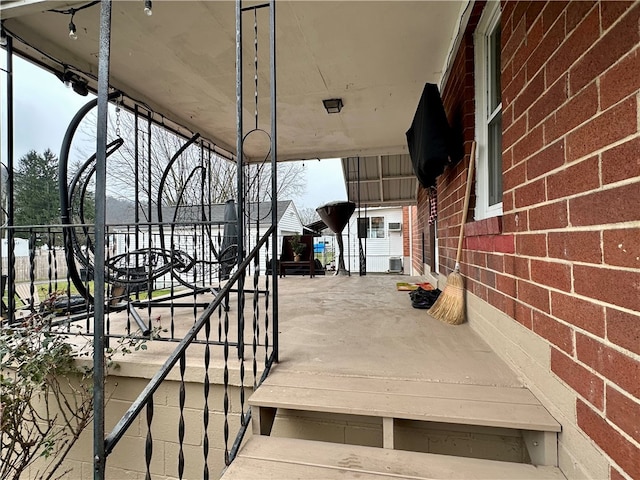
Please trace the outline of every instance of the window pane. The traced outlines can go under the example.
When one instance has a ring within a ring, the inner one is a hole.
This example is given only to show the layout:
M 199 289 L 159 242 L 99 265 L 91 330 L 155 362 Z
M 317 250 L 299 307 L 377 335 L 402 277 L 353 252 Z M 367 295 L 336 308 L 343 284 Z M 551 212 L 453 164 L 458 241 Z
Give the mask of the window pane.
M 369 238 L 385 238 L 384 223 L 384 217 L 371 217 L 371 227 L 369 233 Z
M 489 37 L 489 61 L 488 72 L 489 98 L 488 109 L 492 113 L 501 101 L 501 59 L 500 55 L 501 45 L 501 27 L 499 23 Z
M 489 206 L 502 202 L 502 114 L 500 110 L 489 124 L 488 131 L 488 139 L 489 145 L 488 152 L 489 156 L 488 160 L 489 172 Z

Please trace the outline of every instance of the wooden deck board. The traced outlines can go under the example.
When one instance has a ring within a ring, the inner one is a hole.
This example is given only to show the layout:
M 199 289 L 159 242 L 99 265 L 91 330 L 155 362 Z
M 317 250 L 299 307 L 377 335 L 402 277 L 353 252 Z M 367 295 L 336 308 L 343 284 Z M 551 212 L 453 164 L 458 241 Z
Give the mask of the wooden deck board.
M 265 382 L 249 399 L 249 404 L 253 406 L 331 413 L 359 415 L 391 418 L 509 428 L 526 430 L 559 432 L 561 428 L 558 423 L 527 389 L 519 388 L 450 384 L 342 377 L 309 377 L 305 379 L 287 374 L 268 378 Z
M 377 480 L 393 478 L 445 480 L 457 479 L 496 480 L 560 480 L 565 478 L 557 467 L 538 467 L 530 465 L 441 455 L 410 452 L 296 439 L 267 437 L 252 437 L 244 446 L 236 459 L 223 476 L 222 480 L 249 479 L 319 479 L 356 478 L 368 480 Z

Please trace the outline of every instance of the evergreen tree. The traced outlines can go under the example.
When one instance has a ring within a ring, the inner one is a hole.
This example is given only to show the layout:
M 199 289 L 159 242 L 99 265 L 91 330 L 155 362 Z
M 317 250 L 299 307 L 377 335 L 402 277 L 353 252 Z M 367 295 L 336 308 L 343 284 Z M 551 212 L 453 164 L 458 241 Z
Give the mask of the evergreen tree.
M 34 150 L 30 151 L 20 159 L 18 167 L 14 174 L 14 219 L 16 225 L 47 225 L 60 223 L 59 207 L 58 164 L 57 157 L 48 149 L 41 155 Z
M 21 158 L 14 175 L 14 216 L 15 226 L 32 225 L 43 226 L 60 224 L 60 193 L 58 179 L 58 158 L 48 148 L 42 155 L 33 150 Z M 84 213 L 86 223 L 92 223 L 95 219 L 95 200 L 93 190 L 87 189 L 84 199 Z M 79 209 L 79 198 L 74 198 L 73 213 L 73 221 L 78 223 L 77 213 Z M 46 232 L 41 229 L 38 233 L 37 244 L 48 240 L 41 236 Z M 28 238 L 29 232 L 16 230 L 16 236 Z

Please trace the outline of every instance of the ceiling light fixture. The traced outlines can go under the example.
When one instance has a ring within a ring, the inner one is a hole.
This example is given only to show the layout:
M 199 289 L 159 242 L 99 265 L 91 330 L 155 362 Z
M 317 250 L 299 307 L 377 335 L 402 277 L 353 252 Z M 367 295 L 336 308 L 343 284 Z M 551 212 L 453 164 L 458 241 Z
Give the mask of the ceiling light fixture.
M 8 42 L 8 39 L 7 34 L 4 28 L 0 28 L 0 46 L 7 46 Z
M 144 3 L 144 11 L 147 16 L 152 16 L 153 12 L 152 11 L 152 1 L 150 0 L 145 0 Z
M 326 110 L 328 114 L 339 113 L 341 110 L 343 106 L 343 102 L 341 98 L 337 98 L 335 99 L 327 99 L 323 100 L 324 107 Z

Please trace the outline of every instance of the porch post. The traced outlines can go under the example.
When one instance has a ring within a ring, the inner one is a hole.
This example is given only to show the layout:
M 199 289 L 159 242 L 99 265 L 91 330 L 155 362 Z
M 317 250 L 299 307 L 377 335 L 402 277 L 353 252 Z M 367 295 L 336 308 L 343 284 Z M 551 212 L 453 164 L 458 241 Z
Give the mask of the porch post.
M 104 335 L 105 291 L 105 237 L 106 231 L 105 224 L 106 214 L 105 210 L 106 200 L 106 159 L 109 77 L 111 26 L 111 0 L 101 0 L 98 67 L 97 130 L 96 155 L 96 186 L 95 205 L 96 209 L 95 232 L 95 257 L 94 264 L 95 272 L 94 295 L 94 362 L 93 366 L 94 400 L 93 444 L 94 450 L 94 480 L 104 480 L 106 463 L 105 446 L 104 376 L 105 372 L 104 357 L 105 340 Z
M 10 35 L 7 35 L 6 53 L 7 67 L 6 96 L 7 94 L 7 204 L 7 266 L 8 312 L 8 317 L 11 322 L 15 317 L 15 252 L 14 239 L 15 235 L 14 224 L 14 129 L 13 73 L 13 47 L 12 43 L 13 39 Z
M 243 102 L 242 79 L 243 72 L 242 65 L 242 0 L 236 0 L 236 102 L 237 124 L 236 154 L 237 156 L 237 177 L 238 213 L 237 226 L 238 236 L 237 240 L 238 250 L 238 265 L 240 265 L 244 259 L 244 204 L 245 200 L 244 196 L 243 147 Z M 238 278 L 238 340 L 238 358 L 244 358 L 244 274 Z
M 276 98 L 277 96 L 276 81 L 276 11 L 275 0 L 270 0 L 269 4 L 270 8 L 270 55 L 271 119 L 271 164 L 272 178 L 271 189 L 272 203 L 271 207 L 272 219 L 272 225 L 276 226 L 278 221 L 277 210 L 277 126 Z M 272 246 L 272 276 L 273 282 L 272 286 L 273 330 L 273 345 L 274 361 L 278 363 L 278 348 L 279 344 L 278 325 L 278 274 L 276 266 L 278 251 L 278 246 L 277 229 L 274 230 Z

